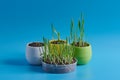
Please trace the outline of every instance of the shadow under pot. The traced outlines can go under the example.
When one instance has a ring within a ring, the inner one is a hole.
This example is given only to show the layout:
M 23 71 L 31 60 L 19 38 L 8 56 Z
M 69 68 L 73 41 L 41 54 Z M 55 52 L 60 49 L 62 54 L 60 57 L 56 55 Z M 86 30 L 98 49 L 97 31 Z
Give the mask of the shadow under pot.
M 91 45 L 90 44 L 85 42 L 85 44 L 84 42 L 85 46 L 79 46 L 75 45 L 74 48 L 74 55 L 77 60 L 78 60 L 77 64 L 80 65 L 81 64 L 82 65 L 86 64 L 90 61 L 92 56 L 92 52 Z
M 34 65 L 41 65 L 42 62 L 41 62 L 43 54 L 44 46 L 44 44 L 40 42 L 31 42 L 33 43 L 28 43 L 26 47 L 26 58 L 29 64 Z

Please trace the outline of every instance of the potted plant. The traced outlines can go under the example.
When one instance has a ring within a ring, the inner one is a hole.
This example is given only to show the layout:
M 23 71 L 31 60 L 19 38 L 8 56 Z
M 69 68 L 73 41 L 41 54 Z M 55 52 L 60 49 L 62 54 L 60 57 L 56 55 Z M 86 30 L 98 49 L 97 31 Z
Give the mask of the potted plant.
M 76 67 L 77 61 L 74 57 L 73 54 L 74 48 L 70 46 L 64 46 L 64 44 L 60 44 L 62 45 L 60 46 L 59 47 L 60 52 L 57 51 L 58 47 L 56 46 L 53 47 L 49 41 L 50 40 L 48 40 L 44 38 L 43 37 L 44 44 L 44 48 L 45 46 L 44 51 L 42 62 L 42 69 L 47 72 L 52 73 L 65 73 L 74 71 Z M 68 45 L 68 39 L 66 39 L 66 45 Z
M 29 63 L 29 64 L 36 65 L 41 65 L 41 61 L 43 53 L 44 47 L 44 43 L 40 42 L 30 42 L 32 43 L 28 43 L 26 47 L 26 58 Z
M 72 45 L 72 47 L 73 45 L 75 50 L 74 51 L 74 55 L 77 60 L 78 60 L 77 64 L 87 64 L 90 60 L 92 56 L 91 44 L 87 42 L 84 41 L 84 19 L 81 13 L 81 22 L 79 19 L 78 23 L 78 27 L 75 31 L 74 27 L 74 23 L 72 19 L 71 23 L 70 36 L 71 37 Z M 78 33 L 77 29 L 78 30 L 79 28 L 79 36 L 77 35 Z
M 58 52 L 59 53 L 60 53 L 60 49 L 58 49 L 62 46 L 66 45 L 66 41 L 65 40 L 61 40 L 60 37 L 60 33 L 55 30 L 57 29 L 55 29 L 53 24 L 51 25 L 52 31 L 52 40 L 50 42 L 51 49 L 52 47 L 56 47 L 56 49 Z M 54 37 L 56 34 L 57 38 L 55 41 Z

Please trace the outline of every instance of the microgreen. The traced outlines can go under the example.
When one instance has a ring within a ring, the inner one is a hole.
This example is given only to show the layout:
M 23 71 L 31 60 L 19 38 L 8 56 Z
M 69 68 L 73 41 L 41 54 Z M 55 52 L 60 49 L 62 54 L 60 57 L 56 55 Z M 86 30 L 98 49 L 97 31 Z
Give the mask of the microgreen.
M 57 29 L 55 29 L 53 24 L 51 24 L 52 32 L 52 37 L 54 40 L 54 34 L 56 34 L 58 39 L 59 42 L 60 40 L 60 33 L 55 30 Z
M 70 37 L 71 40 L 73 45 L 76 45 L 80 47 L 85 45 L 83 44 L 85 43 L 84 40 L 84 20 L 82 12 L 81 15 L 81 21 L 79 18 L 78 22 L 78 26 L 75 30 L 73 18 L 71 21 L 70 34 L 71 39 Z M 79 31 L 79 37 L 78 34 L 78 29 Z M 77 43 L 78 43 L 78 44 L 77 45 Z
M 45 45 L 45 47 L 43 55 L 43 61 L 50 64 L 61 65 L 69 64 L 73 63 L 73 58 L 74 60 L 73 53 L 73 47 L 72 47 L 68 45 L 69 41 L 69 38 L 66 38 L 66 45 L 62 44 L 61 44 L 59 48 L 60 50 L 60 52 L 57 51 L 57 46 L 53 45 L 54 46 L 51 46 L 48 39 L 44 38 L 43 37 L 43 41 Z

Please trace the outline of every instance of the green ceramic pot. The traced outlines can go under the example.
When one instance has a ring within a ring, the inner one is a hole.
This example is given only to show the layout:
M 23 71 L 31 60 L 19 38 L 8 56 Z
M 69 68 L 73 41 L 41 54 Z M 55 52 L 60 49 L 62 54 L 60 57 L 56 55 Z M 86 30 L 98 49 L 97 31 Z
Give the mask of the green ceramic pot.
M 75 50 L 74 49 L 75 58 L 79 61 L 77 62 L 78 66 L 80 64 L 87 64 L 90 60 L 92 56 L 92 52 L 91 45 L 88 43 L 87 42 L 88 45 L 84 47 L 80 47 L 74 46 Z

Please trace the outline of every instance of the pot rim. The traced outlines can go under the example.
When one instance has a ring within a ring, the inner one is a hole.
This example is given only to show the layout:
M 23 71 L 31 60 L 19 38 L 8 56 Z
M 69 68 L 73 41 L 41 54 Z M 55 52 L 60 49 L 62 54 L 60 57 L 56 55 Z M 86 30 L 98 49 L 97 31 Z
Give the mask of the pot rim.
M 49 41 L 51 45 L 65 45 L 66 43 L 66 40 L 60 39 L 60 41 L 64 41 L 65 43 L 61 44 L 54 44 L 50 42 L 57 41 L 59 40 L 55 39 L 53 40 L 51 40 Z
M 30 46 L 28 45 L 34 42 L 28 42 L 26 46 L 28 47 L 35 48 L 39 48 L 41 47 L 36 47 Z M 43 43 L 43 44 L 45 43 L 41 42 L 39 43 Z M 37 42 L 39 41 L 34 41 Z M 40 46 L 43 47 L 45 46 Z
M 57 39 L 52 39 L 54 40 L 50 40 L 49 42 L 58 41 Z M 61 40 L 59 41 L 65 41 L 66 43 L 66 40 L 59 39 Z

